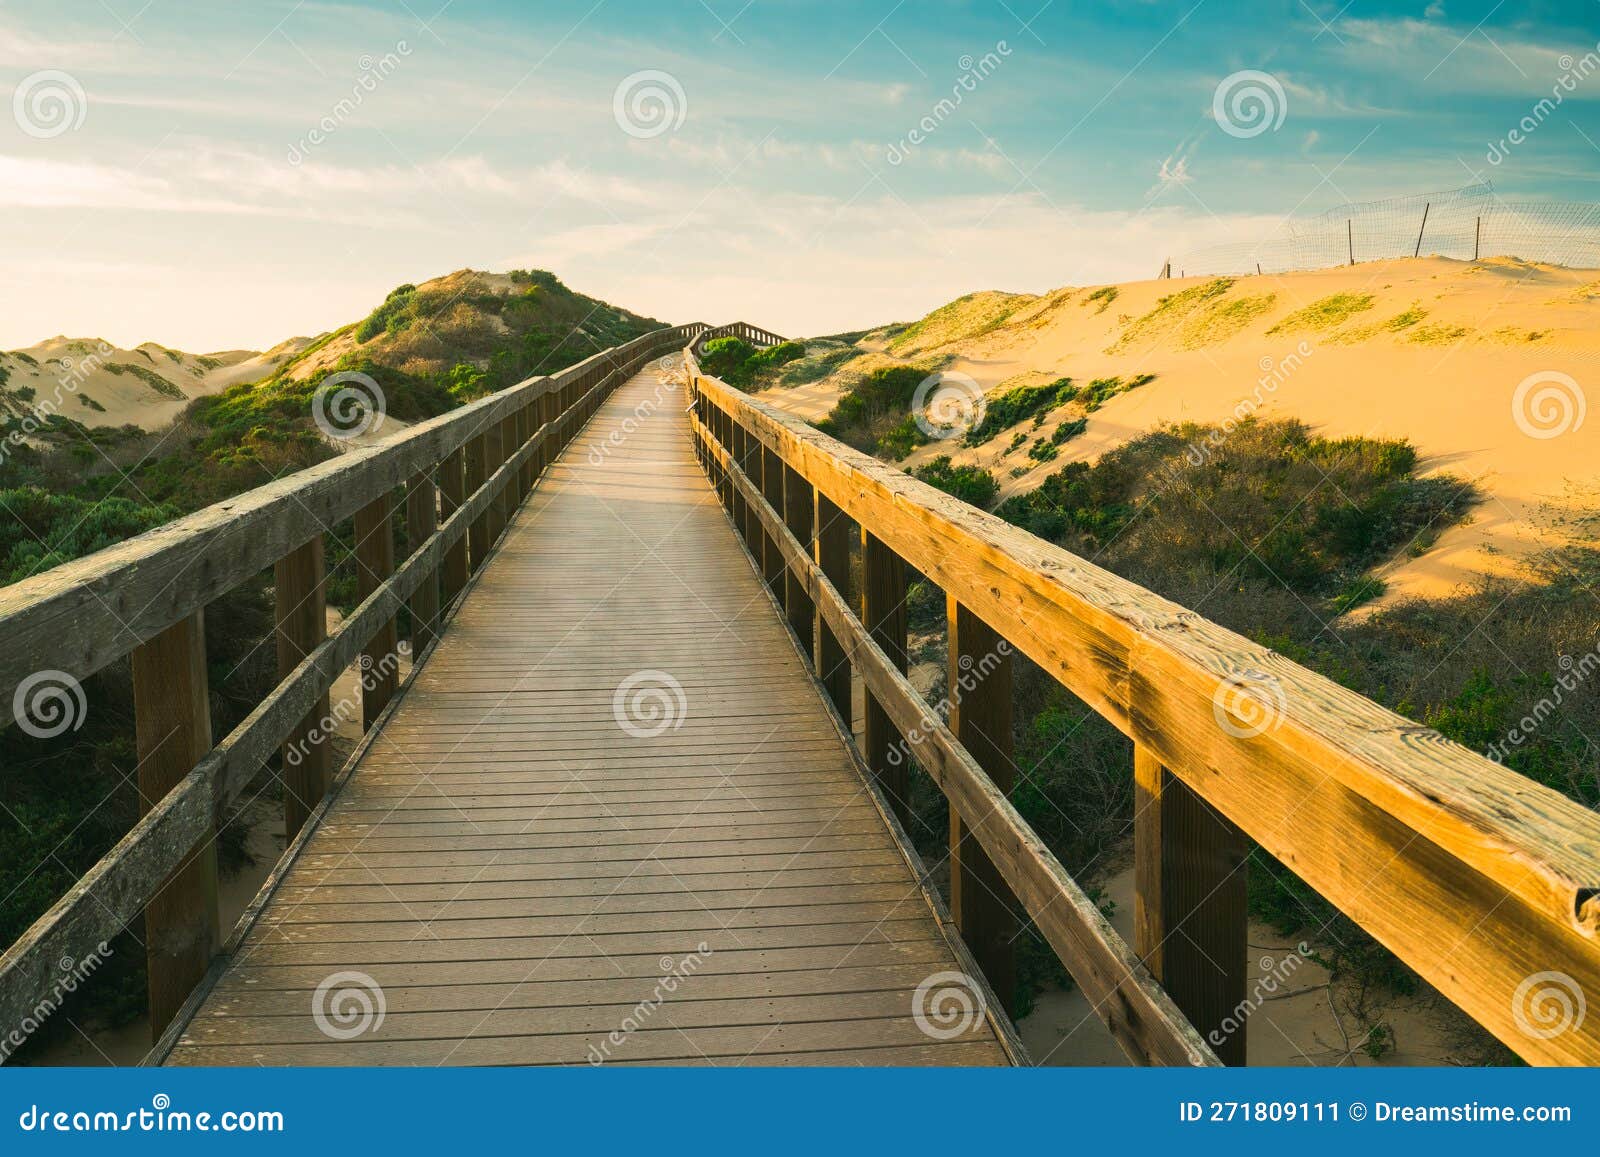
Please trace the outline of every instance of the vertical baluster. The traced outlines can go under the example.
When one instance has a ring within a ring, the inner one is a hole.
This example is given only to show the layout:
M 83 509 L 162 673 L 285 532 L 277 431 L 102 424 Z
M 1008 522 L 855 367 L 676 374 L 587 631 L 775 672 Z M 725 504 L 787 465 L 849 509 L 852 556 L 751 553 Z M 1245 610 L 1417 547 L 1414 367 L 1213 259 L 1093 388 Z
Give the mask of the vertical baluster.
M 815 492 L 816 561 L 822 571 L 849 604 L 850 541 L 851 520 L 817 488 Z M 851 694 L 851 668 L 842 645 L 825 623 L 819 621 L 818 675 L 836 709 L 844 721 L 847 733 L 851 730 L 852 713 Z
M 948 600 L 950 729 L 1000 790 L 1009 793 L 1014 778 L 1012 725 L 1013 687 L 1011 648 L 996 632 L 952 596 Z M 1018 905 L 1001 876 L 968 828 L 984 825 L 987 816 L 962 817 L 950 809 L 951 911 L 960 931 L 1006 1011 L 1010 1013 L 1014 988 L 1013 942 L 1017 931 L 1014 913 Z
M 279 560 L 275 566 L 275 604 L 277 672 L 281 683 L 305 657 L 326 638 L 325 553 L 324 538 L 320 534 Z M 324 795 L 331 782 L 331 754 L 324 729 L 329 718 L 329 696 L 325 693 L 285 740 L 282 750 L 285 832 L 291 840 Z
M 486 435 L 480 434 L 466 443 L 465 464 L 465 483 L 466 497 L 470 497 L 480 489 L 485 479 L 488 449 Z M 471 522 L 468 535 L 470 542 L 470 563 L 472 573 L 476 573 L 483 564 L 489 549 L 489 525 L 487 511 L 480 511 Z
M 490 422 L 485 434 L 485 481 L 491 478 L 504 463 L 506 455 L 504 419 Z M 491 550 L 499 540 L 504 530 L 506 522 L 505 498 L 503 486 L 491 493 L 487 508 L 487 546 Z
M 452 604 L 465 585 L 469 574 L 468 551 L 468 536 L 464 534 L 456 539 L 445 552 L 441 578 L 442 604 L 447 607 Z M 461 507 L 465 497 L 464 452 L 459 448 L 445 457 L 440 466 L 441 515 L 446 520 Z
M 762 472 L 761 487 L 764 498 L 770 507 L 782 518 L 784 511 L 782 462 L 775 450 L 770 447 L 763 446 L 760 451 Z M 763 567 L 764 579 L 773 595 L 781 605 L 785 602 L 784 582 L 785 566 L 776 541 L 770 534 L 764 543 L 763 552 Z
M 861 530 L 862 552 L 862 621 L 872 638 L 902 674 L 908 670 L 906 597 L 907 583 L 904 560 L 863 526 Z M 869 689 L 865 701 L 863 756 L 901 825 L 909 831 L 911 824 L 909 763 L 911 759 L 886 711 Z
M 436 637 L 439 606 L 438 570 L 434 567 L 428 567 L 408 602 L 412 627 L 411 643 L 413 663 Z M 407 524 L 408 544 L 413 552 L 437 530 L 438 499 L 435 484 L 427 471 L 415 475 L 407 484 Z
M 813 549 L 814 529 L 813 525 L 814 507 L 813 489 L 807 480 L 795 470 L 785 464 L 783 470 L 784 516 L 786 525 L 809 555 Z M 785 567 L 785 605 L 790 625 L 800 640 L 807 656 L 815 665 L 816 657 L 814 604 L 803 580 L 790 569 Z
M 184 779 L 212 747 L 203 617 L 199 610 L 136 648 L 131 657 L 141 816 L 147 813 Z M 208 830 L 145 908 L 149 1006 L 153 1039 L 158 1039 L 206 971 L 219 942 L 217 903 L 218 890 L 215 831 Z
M 1248 977 L 1246 840 L 1240 830 L 1167 769 L 1147 748 L 1135 745 L 1135 949 L 1178 1006 L 1211 1045 L 1225 1065 L 1246 1064 L 1246 1033 L 1242 1025 L 1229 1034 L 1221 1027 L 1246 1000 Z
M 517 408 L 517 436 L 516 445 L 519 452 L 531 438 L 534 428 L 534 416 L 533 405 L 531 401 Z M 535 475 L 532 455 L 530 454 L 523 462 L 519 469 L 518 480 L 518 506 L 525 502 L 532 490 Z
M 394 571 L 394 537 L 391 517 L 393 495 L 386 493 L 358 510 L 354 518 L 358 598 L 363 601 L 381 587 Z M 364 730 L 370 730 L 391 697 L 397 685 L 397 629 L 395 619 L 389 618 L 363 647 L 360 660 Z

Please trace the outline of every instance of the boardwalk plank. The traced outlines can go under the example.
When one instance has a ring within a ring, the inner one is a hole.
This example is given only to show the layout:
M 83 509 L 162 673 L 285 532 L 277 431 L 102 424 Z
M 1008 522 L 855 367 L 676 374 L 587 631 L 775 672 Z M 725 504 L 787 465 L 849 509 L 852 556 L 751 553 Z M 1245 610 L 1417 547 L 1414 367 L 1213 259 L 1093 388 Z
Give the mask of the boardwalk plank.
M 912 1014 L 916 988 L 932 974 L 961 969 L 956 952 L 871 799 L 817 689 L 695 462 L 680 399 L 651 370 L 622 387 L 541 480 L 422 668 L 166 1059 L 172 1064 L 669 1064 L 1005 1064 L 1011 1059 L 986 1018 L 950 1041 L 929 1038 Z M 382 991 L 384 1017 L 348 1039 L 328 1032 L 313 1007 L 367 983 Z M 666 397 L 642 420 L 637 408 L 658 395 Z

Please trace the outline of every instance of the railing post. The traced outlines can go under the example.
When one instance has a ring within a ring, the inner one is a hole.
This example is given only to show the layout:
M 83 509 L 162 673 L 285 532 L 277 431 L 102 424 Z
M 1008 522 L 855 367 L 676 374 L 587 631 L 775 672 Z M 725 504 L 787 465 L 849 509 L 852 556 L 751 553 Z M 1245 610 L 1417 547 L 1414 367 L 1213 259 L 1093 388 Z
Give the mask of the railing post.
M 167 793 L 180 783 L 212 748 L 203 612 L 197 611 L 133 650 L 131 660 L 141 816 L 148 813 Z M 144 909 L 151 1039 L 158 1039 L 206 971 L 219 942 L 218 887 L 215 830 L 208 828 L 183 864 L 176 868 Z
M 534 428 L 532 401 L 518 408 L 517 415 L 517 431 L 516 446 L 519 451 L 530 441 Z M 535 475 L 532 455 L 530 454 L 519 468 L 518 479 L 518 506 L 525 502 L 533 487 Z
M 325 546 L 321 533 L 275 563 L 276 645 L 278 680 L 286 679 L 305 656 L 326 639 Z M 324 721 L 329 718 L 329 696 L 325 693 L 285 740 L 281 751 L 286 839 L 291 840 L 326 793 L 331 781 L 331 761 Z
M 760 477 L 760 443 L 752 429 L 742 428 L 740 467 L 747 480 L 754 482 L 759 489 Z M 759 564 L 764 556 L 764 528 L 754 503 L 746 502 L 745 536 L 748 552 Z
M 435 485 L 427 471 L 422 471 L 411 478 L 407 485 L 407 535 L 409 548 L 413 552 L 436 532 L 438 523 L 438 503 Z M 408 604 L 412 626 L 411 645 L 413 663 L 436 637 L 439 608 L 438 568 L 428 568 L 411 596 Z
M 784 512 L 784 500 L 783 463 L 775 450 L 763 445 L 760 451 L 762 468 L 761 491 L 768 505 L 782 518 Z M 765 582 L 776 600 L 781 604 L 785 604 L 784 579 L 786 568 L 776 540 L 769 534 L 763 544 L 763 571 Z
M 906 596 L 908 591 L 904 561 L 863 525 L 861 529 L 862 557 L 862 623 L 876 644 L 903 675 L 908 669 Z M 911 824 L 909 754 L 902 746 L 894 724 L 869 687 L 865 702 L 863 756 L 900 823 L 909 833 Z
M 813 549 L 814 528 L 813 524 L 814 510 L 813 488 L 798 471 L 784 463 L 783 471 L 784 515 L 786 525 L 809 555 Z M 791 627 L 799 638 L 806 654 L 815 669 L 816 657 L 814 605 L 803 580 L 789 568 L 785 566 L 785 606 Z
M 358 599 L 363 601 L 379 589 L 394 572 L 395 562 L 393 529 L 391 520 L 392 494 L 386 492 L 356 512 L 354 520 Z M 362 687 L 363 729 L 370 730 L 397 687 L 397 629 L 395 619 L 390 617 L 363 647 L 359 662 L 359 679 Z
M 465 453 L 465 498 L 475 494 L 482 486 L 486 476 L 487 451 L 487 434 L 480 434 L 467 441 Z M 488 514 L 487 510 L 481 510 L 471 522 L 467 536 L 470 541 L 470 562 L 471 572 L 476 573 L 482 565 L 487 555 L 490 541 Z
M 815 559 L 820 569 L 848 603 L 850 559 L 850 521 L 839 508 L 818 489 L 814 489 L 815 499 L 814 521 L 816 529 Z M 851 689 L 851 668 L 842 645 L 826 624 L 819 619 L 817 673 L 836 709 L 844 722 L 847 733 L 851 730 L 852 716 Z
M 505 423 L 503 419 L 491 422 L 485 434 L 485 480 L 491 477 L 505 463 Z M 492 548 L 499 540 L 504 530 L 506 521 L 504 487 L 490 493 L 487 509 L 487 547 Z
M 1009 793 L 1014 779 L 1012 721 L 1013 705 L 1012 650 L 1003 638 L 952 595 L 948 599 L 950 730 L 1003 793 Z M 950 810 L 950 864 L 951 914 L 1007 1014 L 1011 1010 L 1014 987 L 1013 943 L 1017 931 L 1014 913 L 1017 903 L 997 869 L 952 806 Z
M 1247 841 L 1238 828 L 1167 769 L 1146 747 L 1135 745 L 1135 951 L 1226 1065 L 1246 1064 L 1246 1033 L 1242 1022 L 1230 1034 L 1222 1028 L 1246 1001 L 1248 976 Z
M 442 605 L 447 607 L 452 604 L 466 584 L 469 574 L 468 549 L 468 534 L 462 534 L 445 551 L 441 575 L 441 589 Z M 464 454 L 459 447 L 442 460 L 439 472 L 441 499 L 441 516 L 446 520 L 461 507 L 465 497 Z

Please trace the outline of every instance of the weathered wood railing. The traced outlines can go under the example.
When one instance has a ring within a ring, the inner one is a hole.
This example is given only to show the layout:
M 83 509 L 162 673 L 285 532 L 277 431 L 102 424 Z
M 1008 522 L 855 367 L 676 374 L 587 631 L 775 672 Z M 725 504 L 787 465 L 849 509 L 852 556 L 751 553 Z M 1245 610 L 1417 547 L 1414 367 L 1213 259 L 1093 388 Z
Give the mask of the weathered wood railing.
M 950 800 L 952 913 L 997 994 L 1009 993 L 1013 903 L 1028 913 L 1132 1060 L 1161 1063 L 1244 1063 L 1244 1021 L 1253 1007 L 1247 965 L 1244 858 L 1250 838 L 1293 870 L 1521 1056 L 1535 1063 L 1600 1064 L 1600 1016 L 1570 1016 L 1553 1032 L 1534 1001 L 1600 999 L 1600 818 L 1559 794 L 1499 766 L 1258 645 L 854 450 L 701 372 L 691 347 L 687 354 L 697 454 L 848 726 L 852 664 L 867 692 L 863 758 L 894 811 L 907 817 L 907 750 Z M 1136 946 L 1130 949 L 1011 805 L 1011 652 L 1023 653 L 1134 741 Z M 923 573 L 947 594 L 952 711 L 944 722 L 906 682 L 906 566 Z M 860 610 L 847 603 L 851 534 L 861 538 Z
M 14 691 L 34 672 L 47 669 L 80 680 L 125 655 L 132 659 L 142 819 L 0 958 L 0 1024 L 20 1025 L 50 986 L 61 959 L 83 960 L 144 912 L 152 1027 L 158 1036 L 206 972 L 219 941 L 214 837 L 230 806 L 276 751 L 284 750 L 285 822 L 290 841 L 329 788 L 328 696 L 335 679 L 359 659 L 363 669 L 363 727 L 371 729 L 395 689 L 398 666 L 397 611 L 408 606 L 415 660 L 436 640 L 442 615 L 460 594 L 544 469 L 611 391 L 651 358 L 674 352 L 706 328 L 695 324 L 655 331 L 548 377 L 533 378 L 432 420 L 0 591 L 0 727 L 13 721 Z M 203 624 L 205 605 L 269 567 L 275 570 L 279 684 L 245 720 L 214 747 L 210 735 Z M 347 518 L 354 521 L 359 605 L 332 634 L 326 633 L 323 536 Z M 391 504 L 404 486 L 409 554 L 396 563 Z
M 706 343 L 721 337 L 736 337 L 752 344 L 769 346 L 781 343 L 784 339 L 780 336 L 762 328 L 741 321 L 707 329 L 692 341 L 690 348 L 692 354 L 697 357 L 703 353 Z

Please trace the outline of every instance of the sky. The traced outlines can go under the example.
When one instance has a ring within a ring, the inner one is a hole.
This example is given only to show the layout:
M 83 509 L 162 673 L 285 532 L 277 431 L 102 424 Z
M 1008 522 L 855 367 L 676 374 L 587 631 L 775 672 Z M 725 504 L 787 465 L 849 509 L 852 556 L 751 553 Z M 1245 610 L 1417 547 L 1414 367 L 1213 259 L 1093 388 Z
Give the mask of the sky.
M 1284 218 L 1354 201 L 1491 182 L 1503 198 L 1600 201 L 1600 4 L 1593 0 L 1418 0 L 1408 4 L 1348 0 L 1101 0 L 820 0 L 369 1 L 0 0 L 0 348 L 25 347 L 57 333 L 202 351 L 268 347 L 293 335 L 318 333 L 365 315 L 395 286 L 460 269 L 548 268 L 574 288 L 668 322 L 748 320 L 790 335 L 820 334 L 909 318 L 975 289 L 1029 291 L 1155 276 L 1168 255 L 1272 232 Z

